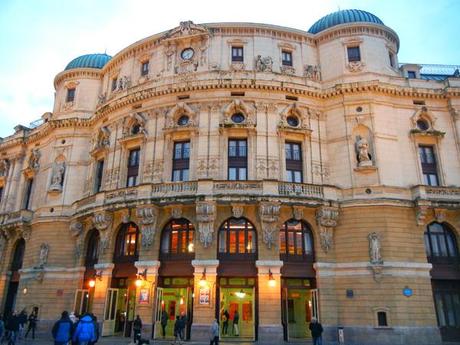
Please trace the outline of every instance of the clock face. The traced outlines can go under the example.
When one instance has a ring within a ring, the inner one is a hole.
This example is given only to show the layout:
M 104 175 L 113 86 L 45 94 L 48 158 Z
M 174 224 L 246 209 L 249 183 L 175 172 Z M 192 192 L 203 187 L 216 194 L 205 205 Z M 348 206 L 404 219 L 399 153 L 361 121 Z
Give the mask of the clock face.
M 193 57 L 194 53 L 194 50 L 191 48 L 185 48 L 181 53 L 181 58 L 185 60 L 189 60 Z

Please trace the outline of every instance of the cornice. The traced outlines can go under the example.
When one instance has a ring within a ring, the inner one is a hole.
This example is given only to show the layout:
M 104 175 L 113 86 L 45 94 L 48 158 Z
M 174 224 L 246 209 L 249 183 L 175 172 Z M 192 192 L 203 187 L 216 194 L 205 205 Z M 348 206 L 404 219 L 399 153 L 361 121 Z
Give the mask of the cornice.
M 56 90 L 60 83 L 64 81 L 64 80 L 68 80 L 72 78 L 81 78 L 101 80 L 103 75 L 102 70 L 94 68 L 77 68 L 75 69 L 65 70 L 56 75 L 54 82 L 54 86 Z

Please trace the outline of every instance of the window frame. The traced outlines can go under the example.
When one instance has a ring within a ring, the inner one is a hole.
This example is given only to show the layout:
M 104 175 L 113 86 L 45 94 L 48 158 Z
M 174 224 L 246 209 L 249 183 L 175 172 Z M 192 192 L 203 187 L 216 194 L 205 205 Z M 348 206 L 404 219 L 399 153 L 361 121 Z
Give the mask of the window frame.
M 96 229 L 92 229 L 88 237 L 85 255 L 85 259 L 84 266 L 87 268 L 93 268 L 95 264 L 99 263 L 98 262 L 100 252 L 99 254 L 100 232 Z
M 237 62 L 244 62 L 244 46 L 240 45 L 232 45 L 231 48 L 231 61 L 232 63 Z M 241 54 L 241 55 L 239 54 L 240 52 Z
M 126 187 L 133 187 L 138 185 L 140 158 L 140 151 L 141 153 L 140 147 L 135 147 L 137 148 L 133 148 L 128 151 L 127 170 Z M 133 152 L 137 152 L 137 156 L 136 163 L 138 164 L 132 165 L 131 163 L 132 159 L 131 155 L 135 153 Z M 130 182 L 130 178 L 134 176 L 134 182 L 132 185 Z
M 298 183 L 303 183 L 303 158 L 302 143 L 294 141 L 285 141 L 285 154 L 286 174 L 286 178 L 287 182 Z M 298 147 L 298 159 L 292 158 L 288 158 L 291 157 L 294 155 L 294 147 Z M 300 174 L 300 181 L 297 181 L 296 172 Z M 290 154 L 287 154 L 289 150 Z
M 32 195 L 34 178 L 32 177 L 30 177 L 26 179 L 24 199 L 23 200 L 23 209 L 28 210 L 32 209 L 31 208 Z
M 171 180 L 174 182 L 178 182 L 189 181 L 190 173 L 190 164 L 191 144 L 190 140 L 185 140 L 183 141 L 177 141 L 173 142 L 172 169 L 172 175 Z M 177 147 L 181 144 L 180 153 L 180 157 L 177 156 Z M 176 172 L 180 173 L 179 174 L 179 178 L 176 180 Z M 188 148 L 183 144 L 187 144 Z M 186 171 L 186 177 L 184 175 Z
M 418 148 L 418 152 L 420 163 L 423 182 L 422 180 L 422 185 L 435 186 L 441 186 L 440 179 L 440 175 L 439 177 L 437 158 L 435 146 L 431 145 L 420 144 L 416 147 Z M 433 163 L 427 163 L 429 155 L 426 154 L 427 149 L 431 151 L 431 156 L 433 159 Z M 431 180 L 433 175 L 437 181 L 434 185 Z
M 131 222 L 122 225 L 118 231 L 115 244 L 114 257 L 113 256 L 114 263 L 133 262 L 138 260 L 139 256 L 139 227 L 135 223 Z M 126 239 L 128 234 L 133 235 L 134 233 L 135 239 L 135 246 L 133 254 L 126 254 Z M 129 231 L 131 226 L 135 229 L 135 233 Z
M 417 79 L 417 73 L 416 71 L 408 70 L 407 73 L 407 78 L 410 79 Z
M 149 74 L 150 66 L 149 67 L 150 61 L 148 60 L 141 62 L 140 74 L 143 78 L 144 77 Z
M 292 51 L 286 49 L 282 49 L 281 54 L 282 65 L 292 67 L 293 65 L 293 55 Z M 289 56 L 289 59 L 286 59 L 284 58 L 288 56 Z
M 101 191 L 102 187 L 103 174 L 105 162 L 104 158 L 102 158 L 96 161 L 95 181 L 94 186 L 94 191 L 95 193 L 99 193 Z
M 25 251 L 26 244 L 24 239 L 20 238 L 15 244 L 11 263 L 10 268 L 11 271 L 14 272 L 20 270 L 23 266 Z
M 258 251 L 257 231 L 253 223 L 244 217 L 237 218 L 235 217 L 229 217 L 219 227 L 217 239 L 217 256 L 219 260 L 240 261 L 252 261 L 257 259 Z M 231 252 L 230 239 L 232 235 L 231 232 L 235 232 L 235 253 Z M 236 222 L 244 221 L 244 228 L 242 229 L 237 227 L 231 228 L 231 222 Z M 239 241 L 241 232 L 243 233 L 244 239 L 244 252 L 240 252 L 241 247 Z M 222 236 L 225 236 L 225 247 L 222 252 L 221 241 Z M 252 249 L 248 249 L 249 243 L 253 244 Z
M 302 220 L 298 220 L 291 218 L 283 223 L 279 231 L 279 251 L 280 259 L 284 261 L 291 262 L 315 262 L 315 257 L 314 238 L 312 230 L 309 224 Z M 288 227 L 295 222 L 301 225 L 301 234 L 302 254 L 297 254 L 297 237 L 296 235 L 299 231 L 293 228 Z M 306 236 L 309 236 L 309 241 L 311 245 L 311 253 L 307 253 L 305 250 L 305 246 Z M 294 240 L 294 253 L 289 253 L 289 239 L 292 237 Z M 284 243 L 285 253 L 282 252 L 283 245 L 282 241 L 282 237 L 284 237 Z M 294 233 L 293 236 L 289 236 L 290 233 Z
M 347 49 L 347 58 L 348 62 L 361 62 L 362 60 L 360 49 L 360 45 L 351 45 L 346 47 Z M 357 55 L 356 53 L 357 51 Z
M 424 235 L 425 250 L 426 252 L 428 262 L 436 264 L 447 264 L 460 263 L 460 254 L 458 246 L 458 242 L 455 234 L 453 230 L 448 226 L 445 223 L 433 222 L 426 226 L 426 229 Z M 434 243 L 436 243 L 436 250 L 438 253 L 442 252 L 443 248 L 446 250 L 445 255 L 433 255 L 434 250 Z M 433 226 L 441 226 L 443 230 L 442 234 L 438 232 L 434 232 Z M 453 252 L 450 252 L 450 246 L 452 246 Z M 449 243 L 448 237 L 452 241 Z M 433 239 L 435 236 L 436 240 Z M 441 245 L 441 241 L 443 242 Z
M 75 101 L 76 89 L 76 87 L 72 87 L 67 89 L 66 98 L 66 103 L 70 103 Z
M 248 180 L 248 142 L 247 138 L 228 138 L 227 145 L 228 143 L 227 154 L 227 179 L 233 181 L 244 181 Z M 235 142 L 235 154 L 231 153 L 232 146 L 230 142 Z M 235 169 L 235 179 L 231 178 L 231 169 Z M 244 178 L 241 178 L 241 169 L 245 169 L 245 174 Z M 243 146 L 239 144 L 243 142 L 245 143 L 244 148 L 244 156 L 241 151 Z
M 160 260 L 192 260 L 195 256 L 195 249 L 196 233 L 194 225 L 186 218 L 171 219 L 163 228 L 161 236 L 160 247 Z M 174 225 L 178 226 L 177 231 L 177 244 L 175 252 L 173 249 Z M 184 238 L 184 232 L 186 241 L 185 247 L 182 246 Z M 191 244 L 193 245 L 193 250 L 189 251 L 188 249 Z M 165 243 L 167 243 L 168 248 L 165 248 Z M 181 251 L 182 248 L 185 248 L 185 251 Z

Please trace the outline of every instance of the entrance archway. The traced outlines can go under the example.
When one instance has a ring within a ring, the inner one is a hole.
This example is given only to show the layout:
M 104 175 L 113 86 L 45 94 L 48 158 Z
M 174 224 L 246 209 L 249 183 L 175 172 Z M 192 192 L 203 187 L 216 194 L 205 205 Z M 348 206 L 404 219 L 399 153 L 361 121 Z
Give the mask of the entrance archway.
M 11 266 L 10 265 L 11 277 L 8 286 L 8 290 L 5 302 L 4 312 L 3 316 L 8 316 L 14 311 L 16 302 L 17 295 L 20 276 L 19 271 L 23 265 L 23 261 L 25 250 L 25 240 L 22 238 L 15 243 Z

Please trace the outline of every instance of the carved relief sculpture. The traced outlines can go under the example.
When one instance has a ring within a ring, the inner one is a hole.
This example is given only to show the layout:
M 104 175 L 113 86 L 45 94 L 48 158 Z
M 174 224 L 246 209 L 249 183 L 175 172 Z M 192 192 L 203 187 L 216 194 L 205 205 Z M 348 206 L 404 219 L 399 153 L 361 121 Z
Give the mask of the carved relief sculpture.
M 213 235 L 214 229 L 214 222 L 216 215 L 216 207 L 214 202 L 205 201 L 203 202 L 196 202 L 196 215 L 198 223 L 199 238 L 204 247 L 207 248 L 212 242 Z
M 80 236 L 83 231 L 83 225 L 82 223 L 78 221 L 74 221 L 73 223 L 72 221 L 69 227 L 69 228 L 73 237 L 77 237 Z
M 332 247 L 333 245 L 333 228 L 337 226 L 337 223 L 339 215 L 339 211 L 337 207 L 322 206 L 317 210 L 316 217 L 317 223 L 320 228 L 320 241 L 321 247 L 326 254 Z
M 368 234 L 369 246 L 369 251 L 370 263 L 373 264 L 383 264 L 383 260 L 381 254 L 381 242 L 380 235 L 375 232 Z
M 64 177 L 66 167 L 65 162 L 55 162 L 53 167 L 51 179 L 51 182 L 49 190 L 52 191 L 57 191 L 61 192 L 63 187 Z
M 258 55 L 255 61 L 255 67 L 256 71 L 261 72 L 272 72 L 273 61 L 271 57 L 269 56 L 263 57 L 260 55 Z
M 39 261 L 38 266 L 41 267 L 42 267 L 47 263 L 49 251 L 49 245 L 46 243 L 42 243 L 40 247 L 39 257 Z
M 92 221 L 95 228 L 100 231 L 104 231 L 105 230 L 111 225 L 113 218 L 111 214 L 105 211 L 101 211 L 94 214 Z
M 174 219 L 178 219 L 182 217 L 182 205 L 173 205 L 171 209 L 171 217 Z
M 321 80 L 321 76 L 320 67 L 316 65 L 305 65 L 304 68 L 304 76 L 308 79 L 314 80 L 315 81 L 319 81 Z
M 31 154 L 29 158 L 28 167 L 29 168 L 34 171 L 38 171 L 40 167 L 40 163 L 39 162 L 41 155 L 39 149 L 35 148 L 36 149 L 32 149 Z
M 233 217 L 237 218 L 241 218 L 243 215 L 244 210 L 244 206 L 239 204 L 236 204 L 232 205 L 232 213 Z
M 358 164 L 359 167 L 368 166 L 372 166 L 372 162 L 370 153 L 369 152 L 369 145 L 368 140 L 359 136 L 358 135 L 356 145 Z
M 6 159 L 4 159 L 0 161 L 0 177 L 6 177 L 8 175 L 9 165 L 9 161 Z
M 153 243 L 155 235 L 156 225 L 158 217 L 158 211 L 155 207 L 149 206 L 144 206 L 136 208 L 136 216 L 139 218 L 140 222 L 141 239 L 141 243 L 143 247 L 150 247 Z
M 259 213 L 262 224 L 263 234 L 263 242 L 267 245 L 268 249 L 272 248 L 276 241 L 277 232 L 279 228 L 278 223 L 280 211 L 280 205 L 277 203 L 272 203 L 264 202 L 259 204 Z
M 95 149 L 97 149 L 106 148 L 110 146 L 110 131 L 107 126 L 102 126 L 99 130 L 97 136 L 97 137 L 95 145 Z

